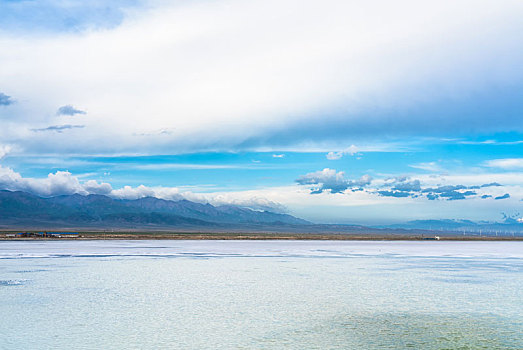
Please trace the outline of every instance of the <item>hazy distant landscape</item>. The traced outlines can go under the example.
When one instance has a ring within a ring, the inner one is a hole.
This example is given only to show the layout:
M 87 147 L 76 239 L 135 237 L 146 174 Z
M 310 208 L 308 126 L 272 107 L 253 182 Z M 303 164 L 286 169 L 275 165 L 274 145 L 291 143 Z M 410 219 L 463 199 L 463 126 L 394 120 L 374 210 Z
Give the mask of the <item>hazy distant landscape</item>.
M 183 200 L 175 201 L 148 197 L 132 200 L 115 199 L 102 195 L 65 195 L 45 198 L 19 191 L 0 191 L 0 228 L 6 230 L 62 230 L 67 229 L 117 231 L 141 231 L 201 232 L 218 233 L 230 232 L 261 233 L 266 232 L 270 233 L 333 234 L 349 234 L 363 236 L 419 236 L 437 233 L 454 236 L 470 236 L 511 237 L 522 236 L 523 224 L 511 217 L 500 223 L 477 223 L 467 220 L 437 220 L 415 221 L 387 226 L 371 227 L 356 225 L 317 224 L 286 214 L 255 210 L 230 205 L 216 206 Z

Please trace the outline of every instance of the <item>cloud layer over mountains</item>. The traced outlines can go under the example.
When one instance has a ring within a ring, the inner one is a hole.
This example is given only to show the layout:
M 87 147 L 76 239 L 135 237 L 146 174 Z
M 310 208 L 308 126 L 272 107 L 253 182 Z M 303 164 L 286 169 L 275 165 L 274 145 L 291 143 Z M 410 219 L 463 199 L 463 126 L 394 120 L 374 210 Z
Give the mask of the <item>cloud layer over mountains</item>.
M 189 191 L 183 191 L 176 187 L 164 187 L 160 186 L 152 187 L 141 185 L 136 187 L 126 186 L 115 189 L 109 183 L 92 180 L 82 181 L 68 171 L 59 171 L 50 174 L 45 178 L 27 178 L 7 167 L 0 166 L 0 189 L 5 189 L 13 191 L 22 191 L 46 197 L 75 194 L 99 194 L 121 199 L 137 199 L 147 197 L 175 200 L 187 199 L 196 202 L 218 205 L 229 204 L 263 210 L 269 210 L 277 212 L 287 212 L 286 206 L 260 194 L 256 195 L 256 191 L 247 196 L 224 192 L 220 193 L 196 193 Z M 471 198 L 490 199 L 499 200 L 511 198 L 510 193 L 505 193 L 506 189 L 499 183 L 488 183 L 480 185 L 443 185 L 435 187 L 424 186 L 419 179 L 412 179 L 406 176 L 391 178 L 373 179 L 369 175 L 365 175 L 358 179 L 354 180 L 347 179 L 344 172 L 340 172 L 327 168 L 322 170 L 301 176 L 295 181 L 301 186 L 310 188 L 310 194 L 328 193 L 333 194 L 343 194 L 353 192 L 363 192 L 373 196 L 400 198 L 424 198 L 428 200 L 461 200 Z M 488 190 L 496 187 L 494 192 Z
M 126 186 L 115 190 L 109 183 L 94 180 L 80 181 L 78 177 L 66 171 L 59 171 L 50 174 L 45 178 L 26 178 L 9 168 L 0 166 L 0 189 L 5 190 L 26 192 L 44 197 L 50 197 L 64 195 L 79 194 L 83 195 L 94 194 L 105 195 L 120 199 L 137 199 L 147 197 L 153 197 L 162 199 L 175 200 L 187 199 L 199 203 L 209 203 L 215 205 L 232 205 L 259 210 L 267 210 L 280 213 L 287 212 L 287 208 L 281 204 L 259 196 L 239 197 L 225 193 L 213 194 L 201 194 L 188 191 L 182 191 L 175 187 L 150 187 L 142 185 L 136 187 Z

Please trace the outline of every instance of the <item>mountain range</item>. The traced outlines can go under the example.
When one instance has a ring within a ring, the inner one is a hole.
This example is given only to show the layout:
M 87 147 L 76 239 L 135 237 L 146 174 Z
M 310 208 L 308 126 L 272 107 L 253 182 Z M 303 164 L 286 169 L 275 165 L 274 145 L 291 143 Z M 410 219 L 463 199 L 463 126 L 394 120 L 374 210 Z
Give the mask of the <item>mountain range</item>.
M 200 227 L 242 225 L 306 225 L 310 222 L 289 215 L 265 211 L 257 211 L 246 208 L 227 205 L 219 206 L 197 203 L 186 200 L 174 201 L 148 197 L 133 200 L 117 199 L 102 195 L 83 195 L 75 194 L 44 198 L 26 192 L 1 190 L 0 195 L 0 225 L 6 227 L 48 227 L 52 226 L 83 227 L 189 227 Z
M 20 191 L 0 190 L 0 228 L 9 229 L 27 229 L 50 230 L 76 229 L 95 230 L 105 229 L 134 230 L 208 231 L 277 232 L 328 233 L 420 235 L 424 233 L 431 234 L 436 232 L 449 234 L 476 233 L 510 235 L 523 233 L 523 222 L 513 217 L 505 217 L 504 222 L 476 222 L 465 220 L 419 220 L 393 225 L 371 227 L 356 225 L 316 224 L 290 215 L 229 205 L 216 206 L 184 200 L 173 201 L 149 197 L 132 200 L 114 198 L 102 195 L 65 195 L 46 198 Z

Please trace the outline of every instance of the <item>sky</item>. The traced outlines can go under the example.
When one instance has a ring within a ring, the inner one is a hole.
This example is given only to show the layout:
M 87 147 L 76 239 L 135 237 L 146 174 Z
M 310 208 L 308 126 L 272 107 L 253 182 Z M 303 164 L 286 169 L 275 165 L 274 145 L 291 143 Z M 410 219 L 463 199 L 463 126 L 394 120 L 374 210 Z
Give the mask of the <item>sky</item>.
M 0 189 L 27 191 L 45 197 L 66 194 L 102 194 L 117 198 L 138 198 L 148 196 L 174 200 L 186 199 L 216 205 L 228 204 L 287 213 L 318 223 L 385 224 L 424 219 L 466 219 L 478 221 L 500 221 L 504 215 L 519 216 L 523 208 L 523 2 L 515 0 L 483 1 L 372 1 L 209 0 L 163 1 L 0 0 Z

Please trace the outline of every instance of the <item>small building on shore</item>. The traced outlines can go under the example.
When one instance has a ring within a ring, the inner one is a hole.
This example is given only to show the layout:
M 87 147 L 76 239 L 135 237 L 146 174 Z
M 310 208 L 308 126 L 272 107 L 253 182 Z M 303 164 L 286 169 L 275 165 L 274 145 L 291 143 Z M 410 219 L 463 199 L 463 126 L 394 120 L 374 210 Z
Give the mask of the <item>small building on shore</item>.
M 422 240 L 440 240 L 440 236 L 424 237 L 423 235 Z

